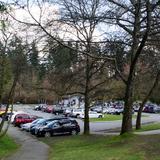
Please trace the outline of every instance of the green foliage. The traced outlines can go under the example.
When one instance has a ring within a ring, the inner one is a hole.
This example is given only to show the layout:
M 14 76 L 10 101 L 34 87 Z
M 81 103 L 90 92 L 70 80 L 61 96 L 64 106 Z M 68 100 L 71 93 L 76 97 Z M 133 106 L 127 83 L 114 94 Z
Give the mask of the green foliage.
M 4 90 L 5 92 L 6 87 L 9 83 L 12 77 L 12 73 L 10 72 L 12 72 L 11 68 L 11 64 L 9 59 L 5 53 L 5 48 L 3 44 L 1 42 L 0 44 L 0 102 L 2 101 L 2 97 L 4 94 Z
M 19 38 L 15 36 L 12 39 L 11 43 L 9 44 L 9 48 L 8 55 L 11 61 L 12 65 L 12 69 L 14 74 L 25 72 L 25 70 L 27 66 L 27 59 L 26 50 L 26 46 L 22 44 L 22 40 Z
M 42 63 L 43 64 L 39 64 L 38 70 L 39 69 L 38 75 L 38 79 L 41 80 L 43 80 L 44 76 L 45 78 L 46 72 L 46 65 Z
M 61 45 L 59 45 L 55 48 L 52 48 L 52 46 L 48 46 L 50 47 L 49 50 L 48 60 L 49 68 L 53 69 L 54 68 L 58 71 L 63 71 L 69 69 L 76 59 L 76 56 L 72 50 L 65 47 Z M 72 45 L 70 44 L 69 44 L 70 46 Z
M 36 46 L 35 42 L 33 41 L 31 45 L 31 50 L 29 54 L 29 61 L 34 68 L 36 69 L 38 67 L 39 63 L 38 57 L 40 57 L 38 55 L 39 53 Z

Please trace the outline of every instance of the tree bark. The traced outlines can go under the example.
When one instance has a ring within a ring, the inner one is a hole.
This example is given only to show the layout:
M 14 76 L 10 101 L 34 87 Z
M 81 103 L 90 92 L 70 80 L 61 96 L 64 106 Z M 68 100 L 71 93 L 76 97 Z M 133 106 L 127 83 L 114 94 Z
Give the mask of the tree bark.
M 141 129 L 141 117 L 144 106 L 147 101 L 151 95 L 158 84 L 160 76 L 160 72 L 159 70 L 157 74 L 154 82 L 153 85 L 150 90 L 146 97 L 144 99 L 141 105 L 140 106 L 139 110 L 138 111 L 136 122 L 136 130 Z
M 125 93 L 126 93 L 125 96 L 125 100 L 124 100 L 125 102 L 123 115 L 122 124 L 121 133 L 119 134 L 123 134 L 127 132 L 131 132 L 132 130 L 132 110 L 133 94 L 133 81 L 131 78 L 131 80 L 127 82 L 126 90 Z
M 0 138 L 4 136 L 5 135 L 2 129 L 3 129 L 4 124 L 8 110 L 10 105 L 13 101 L 13 98 L 15 89 L 19 76 L 20 75 L 16 74 L 14 79 L 13 82 L 12 86 L 9 93 L 8 100 L 4 115 L 4 119 L 3 117 L 2 120 L 0 124 Z M 7 132 L 5 129 L 5 134 Z
M 89 100 L 89 58 L 90 57 L 86 56 L 87 60 L 86 58 L 86 78 L 85 91 L 85 95 L 84 93 L 85 99 L 85 111 L 84 126 L 84 135 L 86 135 L 90 134 L 89 118 L 89 103 L 90 105 Z

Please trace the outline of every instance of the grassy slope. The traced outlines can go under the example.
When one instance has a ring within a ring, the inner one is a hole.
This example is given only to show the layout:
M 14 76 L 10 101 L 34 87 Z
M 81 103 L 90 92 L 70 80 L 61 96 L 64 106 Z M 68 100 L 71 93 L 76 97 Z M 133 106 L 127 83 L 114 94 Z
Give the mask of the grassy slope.
M 135 130 L 139 132 L 143 131 L 147 131 L 160 129 L 160 123 L 152 123 L 150 124 L 142 125 L 142 128 L 139 130 Z
M 160 160 L 159 152 L 160 144 L 160 135 L 152 136 L 142 136 L 130 135 L 119 137 L 121 136 L 112 137 L 106 136 L 97 136 L 93 135 L 95 136 L 67 136 L 53 137 L 45 139 L 43 139 L 43 141 L 50 145 L 50 159 L 48 160 Z
M 90 118 L 90 122 L 96 122 L 100 121 L 98 122 L 103 121 L 110 121 L 121 120 L 122 118 L 122 114 L 120 115 L 115 115 L 105 114 L 103 118 Z M 136 118 L 136 115 L 133 115 L 133 118 Z
M 3 159 L 1 158 L 11 154 L 12 153 L 18 148 L 18 146 L 10 137 L 6 136 L 1 139 L 0 140 L 0 159 Z

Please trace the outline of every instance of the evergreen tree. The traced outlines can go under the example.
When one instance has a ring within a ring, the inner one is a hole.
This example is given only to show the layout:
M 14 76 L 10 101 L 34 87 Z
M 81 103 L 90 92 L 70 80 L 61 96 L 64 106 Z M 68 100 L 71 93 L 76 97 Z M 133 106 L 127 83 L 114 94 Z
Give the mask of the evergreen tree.
M 38 69 L 37 68 L 39 64 L 39 62 L 38 55 L 39 53 L 36 46 L 36 43 L 33 41 L 31 45 L 31 49 L 29 55 L 29 61 L 34 69 Z

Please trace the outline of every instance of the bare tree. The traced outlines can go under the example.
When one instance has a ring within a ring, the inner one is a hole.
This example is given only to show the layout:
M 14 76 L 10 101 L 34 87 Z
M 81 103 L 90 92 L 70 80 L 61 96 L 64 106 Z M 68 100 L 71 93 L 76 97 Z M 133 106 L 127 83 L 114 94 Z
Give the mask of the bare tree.
M 126 79 L 125 85 L 126 84 L 125 96 L 124 101 L 125 99 L 125 104 L 123 118 L 121 132 L 121 134 L 132 131 L 132 114 L 133 94 L 134 82 L 135 78 L 136 70 L 137 63 L 142 52 L 145 46 L 149 36 L 151 32 L 152 27 L 152 14 L 158 3 L 154 4 L 152 4 L 149 0 L 145 1 L 140 0 L 134 1 L 128 1 L 124 3 L 123 1 L 108 0 L 110 5 L 111 3 L 112 5 L 112 13 L 111 17 L 110 17 L 112 21 L 108 21 L 113 24 L 113 23 L 120 27 L 124 32 L 125 38 L 127 39 L 128 49 L 129 52 L 128 55 L 130 57 L 130 61 L 128 64 L 129 68 L 128 75 L 123 79 Z
M 44 22 L 42 17 L 43 15 L 43 7 L 44 3 L 37 0 L 40 11 L 39 19 L 35 17 L 30 9 L 30 1 L 28 0 L 25 5 L 17 4 L 26 10 L 34 22 L 33 23 L 18 21 L 22 23 L 25 23 L 32 26 L 38 26 L 42 31 L 59 44 L 72 50 L 77 52 L 83 60 L 82 64 L 84 68 L 83 71 L 83 76 L 84 80 L 83 87 L 83 92 L 82 92 L 85 97 L 85 117 L 84 130 L 84 134 L 89 134 L 89 118 L 88 114 L 90 102 L 90 93 L 96 88 L 104 84 L 107 78 L 101 82 L 95 83 L 93 86 L 93 81 L 91 85 L 91 81 L 95 78 L 95 75 L 99 74 L 101 69 L 105 66 L 105 64 L 109 58 L 109 55 L 105 60 L 101 60 L 102 52 L 94 52 L 95 46 L 94 42 L 98 25 L 102 22 L 106 14 L 103 5 L 104 1 L 95 0 L 93 1 L 79 0 L 73 1 L 69 0 L 57 1 L 50 1 L 52 5 L 56 4 L 59 8 L 59 14 L 57 17 L 47 21 L 48 22 Z M 54 25 L 58 25 L 61 30 L 60 34 L 61 33 L 66 34 L 68 39 L 74 39 L 74 41 L 78 41 L 80 46 L 77 51 L 76 45 L 71 47 L 63 41 L 60 40 L 59 36 L 52 34 L 51 29 Z M 17 20 L 15 17 L 10 14 L 11 17 Z

